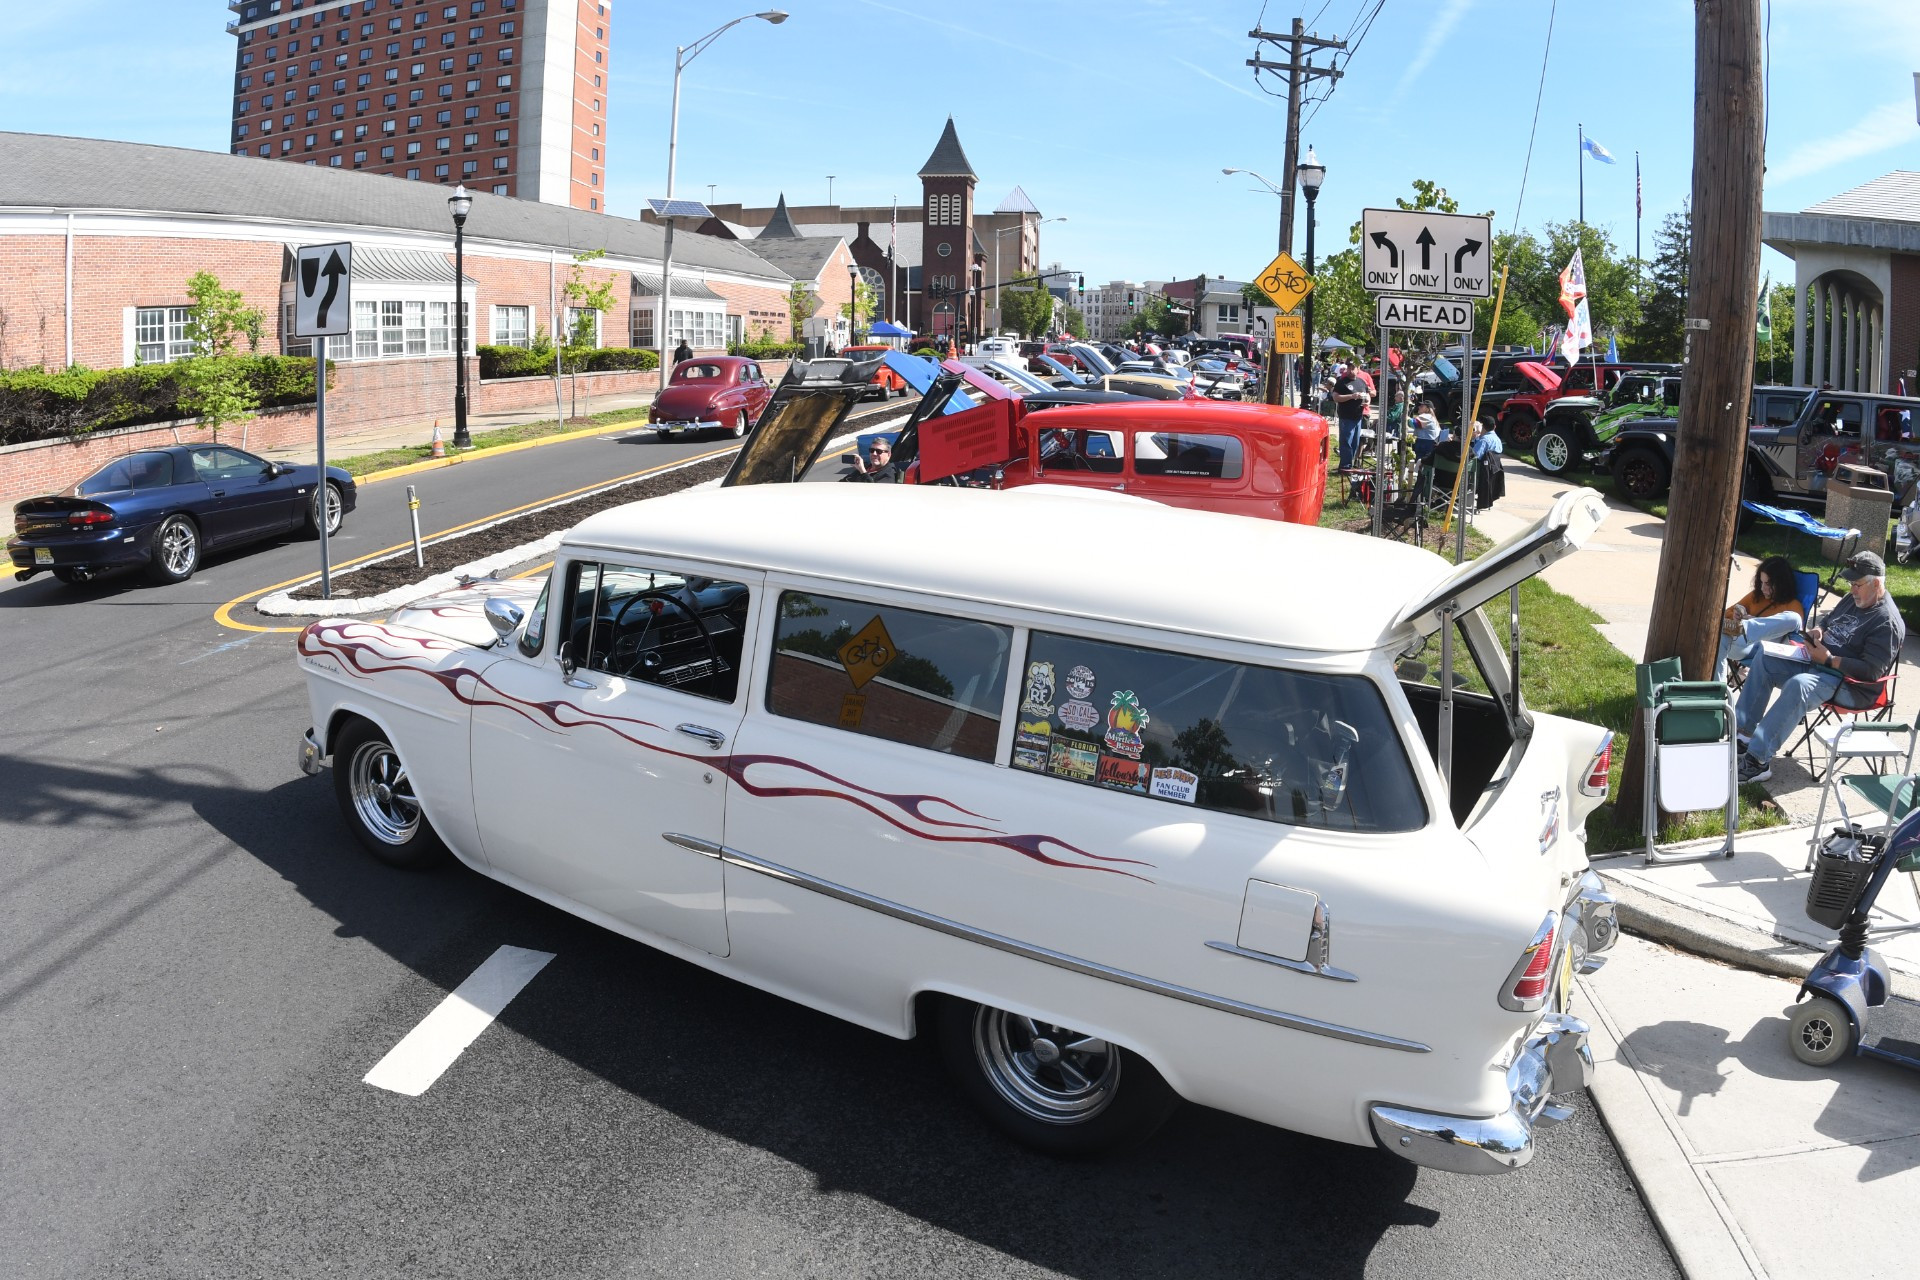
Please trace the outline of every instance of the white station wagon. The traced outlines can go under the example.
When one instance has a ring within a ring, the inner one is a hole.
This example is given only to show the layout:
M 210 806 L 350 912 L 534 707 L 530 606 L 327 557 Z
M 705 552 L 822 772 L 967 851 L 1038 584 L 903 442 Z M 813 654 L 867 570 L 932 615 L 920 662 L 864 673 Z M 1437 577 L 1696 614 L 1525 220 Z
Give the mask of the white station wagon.
M 1149 1134 L 1181 1099 L 1455 1172 L 1502 1172 L 1529 1160 L 1537 1128 L 1570 1114 L 1549 1095 L 1589 1082 L 1586 1027 L 1566 1011 L 1571 978 L 1614 941 L 1613 906 L 1586 865 L 1583 819 L 1605 796 L 1611 737 L 1600 728 L 1527 710 L 1514 684 L 1518 610 L 1498 629 L 1479 607 L 1584 542 L 1605 514 L 1592 491 L 1569 493 L 1537 526 L 1462 567 L 1396 542 L 1042 486 L 993 495 L 937 487 L 780 485 L 683 492 L 592 516 L 567 534 L 546 582 L 481 582 L 374 621 L 320 620 L 298 638 L 314 718 L 301 747 L 307 773 L 330 763 L 342 811 L 363 845 L 394 866 L 425 865 L 447 849 L 473 869 L 671 955 L 903 1039 L 930 1026 L 959 1085 L 1003 1130 L 1056 1154 L 1094 1151 Z

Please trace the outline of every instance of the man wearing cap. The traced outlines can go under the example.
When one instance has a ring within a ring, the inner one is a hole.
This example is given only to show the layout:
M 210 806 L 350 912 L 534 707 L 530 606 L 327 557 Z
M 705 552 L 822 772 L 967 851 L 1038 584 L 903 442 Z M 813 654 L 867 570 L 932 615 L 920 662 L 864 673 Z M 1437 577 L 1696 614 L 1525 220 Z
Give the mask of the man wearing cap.
M 1886 590 L 1884 561 L 1872 551 L 1855 554 L 1839 575 L 1850 584 L 1849 597 L 1826 614 L 1823 626 L 1806 628 L 1806 657 L 1786 659 L 1756 648 L 1736 706 L 1738 731 L 1746 747 L 1739 764 L 1740 782 L 1757 782 L 1769 778 L 1771 759 L 1809 710 L 1833 698 L 1845 679 L 1868 683 L 1880 680 L 1892 669 L 1906 638 L 1904 622 Z

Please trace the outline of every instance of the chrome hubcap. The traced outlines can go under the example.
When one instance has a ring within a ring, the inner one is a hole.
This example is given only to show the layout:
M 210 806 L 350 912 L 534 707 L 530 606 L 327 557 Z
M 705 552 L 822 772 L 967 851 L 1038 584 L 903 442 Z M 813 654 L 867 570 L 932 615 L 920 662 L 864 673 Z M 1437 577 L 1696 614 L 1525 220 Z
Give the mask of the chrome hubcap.
M 405 844 L 414 836 L 420 820 L 421 807 L 414 794 L 406 768 L 389 745 L 382 742 L 368 742 L 358 747 L 348 764 L 351 793 L 356 814 L 370 832 L 385 843 L 396 845 Z
M 342 499 L 340 494 L 332 485 L 323 485 L 326 531 L 331 534 L 338 530 L 342 519 Z
M 1559 471 L 1565 467 L 1569 451 L 1566 442 L 1559 436 L 1550 434 L 1540 438 L 1539 460 L 1548 470 Z
M 976 1012 L 973 1030 L 975 1054 L 989 1083 L 1004 1100 L 1027 1116 L 1053 1125 L 1085 1123 L 1108 1107 L 1116 1095 L 1120 1071 L 1120 1054 L 1109 1042 L 1066 1028 L 984 1006 Z
M 170 573 L 177 575 L 185 574 L 193 565 L 197 539 L 191 526 L 183 521 L 175 521 L 164 531 L 161 541 L 161 554 L 163 563 Z

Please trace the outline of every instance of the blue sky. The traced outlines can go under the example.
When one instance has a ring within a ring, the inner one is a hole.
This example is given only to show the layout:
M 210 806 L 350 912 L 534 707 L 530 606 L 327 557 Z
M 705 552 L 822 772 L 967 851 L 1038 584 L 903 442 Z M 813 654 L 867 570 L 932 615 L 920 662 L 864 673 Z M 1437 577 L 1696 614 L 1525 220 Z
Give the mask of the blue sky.
M 1248 167 L 1280 181 L 1284 99 L 1264 94 L 1244 65 L 1255 20 L 1279 30 L 1297 13 L 1324 35 L 1344 34 L 1375 0 L 1040 0 L 978 0 L 939 6 L 908 0 L 785 0 L 787 23 L 743 22 L 689 67 L 683 81 L 679 195 L 752 203 L 825 201 L 830 173 L 841 204 L 917 200 L 915 173 L 951 112 L 989 208 L 1019 183 L 1045 213 L 1068 218 L 1043 230 L 1043 253 L 1085 272 L 1089 281 L 1252 274 L 1272 256 L 1278 200 L 1222 167 Z M 1360 209 L 1408 192 L 1416 176 L 1438 180 L 1469 210 L 1493 209 L 1500 229 L 1513 222 L 1546 32 L 1549 0 L 1388 0 L 1336 90 L 1304 131 L 1327 167 L 1318 244 L 1337 249 Z M 1693 5 L 1687 0 L 1559 3 L 1546 88 L 1520 220 L 1525 227 L 1576 216 L 1576 126 L 1619 158 L 1613 167 L 1587 162 L 1586 216 L 1630 250 L 1634 234 L 1634 151 L 1642 153 L 1646 253 L 1661 216 L 1683 204 L 1690 186 Z M 0 127 L 224 150 L 230 118 L 233 47 L 218 0 L 62 0 L 62 4 L 13 4 L 0 54 Z M 1920 69 L 1920 0 L 1771 0 L 1772 93 L 1766 208 L 1798 209 L 1894 168 L 1920 169 L 1913 72 Z M 628 212 L 664 190 L 673 49 L 751 7 L 717 0 L 675 4 L 614 0 L 609 118 L 608 208 Z M 1791 266 L 1770 252 L 1766 266 L 1777 278 Z

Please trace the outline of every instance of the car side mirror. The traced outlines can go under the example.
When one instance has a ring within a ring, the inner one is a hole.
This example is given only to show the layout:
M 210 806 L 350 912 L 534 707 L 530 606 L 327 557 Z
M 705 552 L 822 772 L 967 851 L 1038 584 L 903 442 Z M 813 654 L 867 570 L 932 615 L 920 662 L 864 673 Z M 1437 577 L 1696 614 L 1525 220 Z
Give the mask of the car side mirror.
M 502 643 L 519 628 L 525 616 L 524 611 L 519 605 L 500 597 L 494 597 L 486 599 L 482 612 Z

